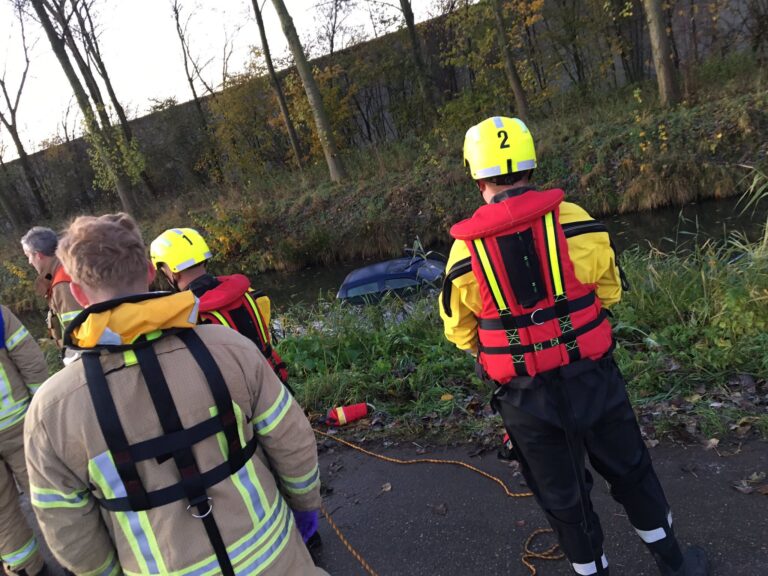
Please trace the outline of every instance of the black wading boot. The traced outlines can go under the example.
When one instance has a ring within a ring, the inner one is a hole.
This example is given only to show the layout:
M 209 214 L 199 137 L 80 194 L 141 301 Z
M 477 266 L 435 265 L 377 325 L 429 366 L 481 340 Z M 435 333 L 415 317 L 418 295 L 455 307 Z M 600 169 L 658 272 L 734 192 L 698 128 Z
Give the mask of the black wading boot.
M 711 576 L 710 568 L 705 551 L 700 547 L 696 546 L 692 546 L 687 549 L 683 555 L 683 564 L 676 570 L 667 565 L 658 555 L 654 555 L 660 571 L 661 576 Z

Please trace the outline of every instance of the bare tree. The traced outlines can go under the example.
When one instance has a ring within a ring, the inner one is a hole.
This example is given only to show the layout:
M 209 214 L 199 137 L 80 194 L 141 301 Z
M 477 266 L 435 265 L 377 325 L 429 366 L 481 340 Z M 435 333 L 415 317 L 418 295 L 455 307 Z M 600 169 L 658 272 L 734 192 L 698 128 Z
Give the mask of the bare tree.
M 665 27 L 665 20 L 660 0 L 643 0 L 648 25 L 654 64 L 658 83 L 660 103 L 665 107 L 669 107 L 680 101 L 680 92 L 676 81 L 669 41 Z
M 15 95 L 11 96 L 8 86 L 5 70 L 0 78 L 0 89 L 5 104 L 0 108 L 0 122 L 7 130 L 17 150 L 18 158 L 24 177 L 40 213 L 46 218 L 51 216 L 50 210 L 42 194 L 42 186 L 32 166 L 20 136 L 18 128 L 17 115 L 20 100 L 26 81 L 30 65 L 29 55 L 23 15 L 21 6 L 17 6 L 17 19 L 20 26 L 20 35 L 24 58 L 24 68 Z
M 284 121 L 296 162 L 300 170 L 302 169 L 301 151 L 300 144 L 289 110 L 285 96 L 278 76 L 275 70 L 265 30 L 262 14 L 262 10 L 259 6 L 258 0 L 252 0 L 252 2 L 259 31 L 262 47 L 262 51 L 266 64 L 271 84 L 279 105 L 282 117 Z
M 55 10 L 48 0 L 29 0 L 45 32 L 53 51 L 73 90 L 77 102 L 83 115 L 87 131 L 92 137 L 92 143 L 99 153 L 107 169 L 111 174 L 123 208 L 126 212 L 135 213 L 138 206 L 133 190 L 122 169 L 111 156 L 110 149 L 115 149 L 115 143 L 111 133 L 111 126 L 98 90 L 92 75 L 84 75 L 83 81 L 78 77 L 66 48 L 71 47 L 67 41 L 68 27 L 59 32 L 55 26 L 48 10 Z M 82 73 L 83 68 L 78 60 L 81 56 L 75 47 L 72 53 Z M 94 101 L 93 106 L 82 82 L 87 84 Z M 58 0 L 60 8 L 64 1 Z
M 335 182 L 340 182 L 346 178 L 346 172 L 340 158 L 328 117 L 319 88 L 316 82 L 293 23 L 283 0 L 271 0 L 276 10 L 304 87 L 315 120 L 318 136 L 322 146 L 328 167 L 331 180 Z
M 189 43 L 188 27 L 192 14 L 182 20 L 182 7 L 179 0 L 172 0 L 171 8 L 182 52 L 185 75 L 193 97 L 193 101 L 200 125 L 208 141 L 208 151 L 210 165 L 216 174 L 215 179 L 220 177 L 224 172 L 220 162 L 218 150 L 209 118 L 204 108 L 202 98 L 198 90 L 197 81 L 202 84 L 206 95 L 215 99 L 215 93 L 212 86 L 204 80 L 202 71 L 210 60 L 201 66 L 192 55 Z M 228 42 L 224 43 L 224 56 L 222 66 L 222 84 L 226 79 L 228 62 L 232 49 L 231 42 L 227 51 Z M 210 178 L 210 173 L 205 175 Z
M 516 105 L 516 112 L 517 116 L 527 123 L 529 115 L 528 104 L 525 92 L 523 88 L 521 80 L 513 61 L 507 38 L 506 27 L 504 20 L 502 0 L 492 0 L 492 6 L 495 17 L 497 40 L 504 64 L 508 81 L 514 94 Z
M 99 47 L 97 30 L 91 12 L 93 0 L 70 0 L 73 15 L 78 23 L 76 32 L 80 39 L 89 62 L 92 62 L 98 74 L 102 80 L 109 96 L 111 104 L 118 118 L 120 127 L 126 143 L 130 145 L 135 140 L 124 109 L 116 95 L 114 88 Z M 140 171 L 140 178 L 147 189 L 155 198 L 159 195 L 145 169 Z

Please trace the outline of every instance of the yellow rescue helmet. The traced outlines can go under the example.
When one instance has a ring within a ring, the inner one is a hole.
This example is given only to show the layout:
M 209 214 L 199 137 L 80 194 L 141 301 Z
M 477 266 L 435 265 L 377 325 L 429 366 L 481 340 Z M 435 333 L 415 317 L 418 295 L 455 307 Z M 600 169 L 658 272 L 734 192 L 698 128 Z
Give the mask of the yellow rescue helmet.
M 475 180 L 534 169 L 537 163 L 533 139 L 525 123 L 517 118 L 494 116 L 474 125 L 466 132 L 463 149 L 465 166 L 469 168 L 471 177 Z
M 207 244 L 198 231 L 190 228 L 174 228 L 165 231 L 152 241 L 150 248 L 150 257 L 153 264 L 157 269 L 163 263 L 167 265 L 173 273 L 177 273 L 210 259 L 212 255 Z

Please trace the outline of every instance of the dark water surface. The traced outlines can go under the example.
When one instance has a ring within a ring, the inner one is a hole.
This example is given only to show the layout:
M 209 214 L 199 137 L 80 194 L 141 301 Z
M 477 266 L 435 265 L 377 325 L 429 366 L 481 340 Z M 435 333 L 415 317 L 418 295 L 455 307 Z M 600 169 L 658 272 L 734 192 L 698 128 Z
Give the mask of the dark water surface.
M 756 212 L 742 212 L 737 197 L 723 200 L 695 203 L 680 207 L 660 209 L 656 211 L 609 216 L 602 219 L 608 228 L 618 249 L 625 250 L 637 245 L 642 249 L 653 247 L 666 251 L 679 247 L 691 246 L 709 239 L 723 242 L 730 234 L 740 233 L 752 240 L 760 238 L 768 216 L 768 203 L 764 202 Z M 291 273 L 270 272 L 251 276 L 255 286 L 269 294 L 278 310 L 297 303 L 308 304 L 315 303 L 320 295 L 333 297 L 347 274 L 354 269 L 371 262 L 357 262 L 325 267 L 314 267 Z M 450 239 L 446 238 L 446 245 L 429 247 L 447 255 Z M 403 238 L 404 246 L 409 246 L 413 239 Z

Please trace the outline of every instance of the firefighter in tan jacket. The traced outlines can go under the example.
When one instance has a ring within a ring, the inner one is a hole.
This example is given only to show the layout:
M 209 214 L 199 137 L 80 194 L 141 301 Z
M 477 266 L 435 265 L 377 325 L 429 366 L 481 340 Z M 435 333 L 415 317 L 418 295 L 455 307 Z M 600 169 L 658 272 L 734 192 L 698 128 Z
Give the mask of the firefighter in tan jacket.
M 29 262 L 39 274 L 35 282 L 35 292 L 46 299 L 49 307 L 47 319 L 48 330 L 51 337 L 56 343 L 59 348 L 63 348 L 63 333 L 67 326 L 77 315 L 81 310 L 82 306 L 75 300 L 70 290 L 70 278 L 55 255 L 58 239 L 56 233 L 48 228 L 36 226 L 30 229 L 21 240 L 22 247 Z
M 29 494 L 29 483 L 24 455 L 23 432 L 23 422 L 33 395 L 49 375 L 43 354 L 34 339 L 18 319 L 7 307 L 0 305 L 0 559 L 6 572 L 10 574 L 26 574 L 30 576 L 43 573 L 44 566 L 37 541 L 23 515 L 19 503 L 18 484 L 25 493 Z
M 316 444 L 309 422 L 253 343 L 233 330 L 215 325 L 197 326 L 197 301 L 193 293 L 146 293 L 153 272 L 135 222 L 124 214 L 77 218 L 60 242 L 57 254 L 72 277 L 71 290 L 85 310 L 65 333 L 66 344 L 79 350 L 82 356 L 50 379 L 33 401 L 24 428 L 33 507 L 52 552 L 65 567 L 79 575 L 149 574 L 200 575 L 320 575 L 326 573 L 315 567 L 297 529 L 292 512 L 313 511 L 321 505 Z

